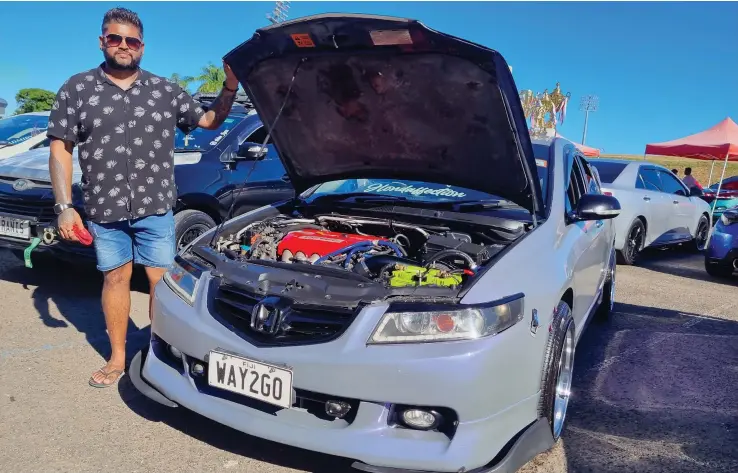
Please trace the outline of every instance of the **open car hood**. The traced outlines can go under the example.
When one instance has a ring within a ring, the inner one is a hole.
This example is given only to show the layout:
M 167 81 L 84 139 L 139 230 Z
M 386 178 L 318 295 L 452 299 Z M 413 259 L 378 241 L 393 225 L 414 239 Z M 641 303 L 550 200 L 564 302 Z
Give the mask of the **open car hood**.
M 368 15 L 325 14 L 288 21 L 257 30 L 252 37 L 223 57 L 251 97 L 254 107 L 268 128 L 298 194 L 314 185 L 333 180 L 353 178 L 403 179 L 457 186 L 493 194 L 519 204 L 534 213 L 541 213 L 542 199 L 531 142 L 518 93 L 508 65 L 497 51 L 430 29 L 415 20 Z

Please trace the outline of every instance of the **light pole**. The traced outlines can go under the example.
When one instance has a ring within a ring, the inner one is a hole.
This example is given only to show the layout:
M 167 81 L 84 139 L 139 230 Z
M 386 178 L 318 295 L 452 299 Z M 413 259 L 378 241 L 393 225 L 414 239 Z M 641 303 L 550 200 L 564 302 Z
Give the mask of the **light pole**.
M 281 23 L 287 20 L 287 12 L 289 8 L 289 1 L 285 0 L 283 1 L 276 1 L 274 9 L 266 15 L 267 19 L 273 24 Z
M 581 98 L 580 105 L 580 110 L 583 110 L 585 113 L 585 118 L 583 134 L 582 143 L 583 145 L 586 144 L 586 136 L 587 132 L 588 122 L 589 113 L 596 111 L 598 107 L 599 99 L 596 95 L 586 95 Z

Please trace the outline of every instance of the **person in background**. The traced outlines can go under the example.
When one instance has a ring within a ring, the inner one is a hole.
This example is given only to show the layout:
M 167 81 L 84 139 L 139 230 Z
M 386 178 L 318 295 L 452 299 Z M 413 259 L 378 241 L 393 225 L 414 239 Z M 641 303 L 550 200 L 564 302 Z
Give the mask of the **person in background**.
M 678 170 L 676 169 L 672 169 L 671 172 L 676 176 L 678 176 Z
M 685 176 L 682 178 L 682 182 L 690 189 L 696 187 L 702 190 L 702 187 L 698 181 L 692 175 L 692 171 L 691 167 L 687 167 L 684 172 Z
M 84 207 L 97 256 L 97 267 L 103 274 L 102 303 L 112 354 L 107 364 L 92 374 L 88 384 L 98 388 L 108 387 L 118 380 L 124 369 L 126 336 L 130 307 L 130 286 L 133 264 L 144 266 L 150 285 L 150 318 L 154 288 L 173 261 L 175 250 L 173 207 L 176 201 L 173 158 L 175 127 L 186 133 L 198 127 L 214 130 L 222 124 L 230 112 L 239 84 L 231 69 L 224 63 L 225 80 L 221 91 L 207 112 L 177 84 L 138 67 L 145 50 L 143 25 L 137 14 L 124 8 L 115 8 L 104 14 L 98 46 L 105 60 L 97 67 L 70 77 L 60 88 L 52 108 L 47 133 L 51 140 L 49 164 L 60 236 L 65 240 L 76 241 L 75 228 L 82 229 L 83 222 L 72 204 L 73 147 L 78 146 Z

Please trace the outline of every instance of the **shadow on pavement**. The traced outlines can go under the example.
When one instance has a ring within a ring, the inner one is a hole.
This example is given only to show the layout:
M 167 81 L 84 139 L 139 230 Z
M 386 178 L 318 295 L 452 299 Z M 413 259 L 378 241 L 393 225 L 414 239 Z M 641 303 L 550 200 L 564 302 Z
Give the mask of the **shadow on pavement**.
M 620 473 L 625 471 L 682 473 L 705 472 L 738 472 L 738 323 L 702 315 L 616 303 L 616 312 L 609 321 L 591 325 L 577 348 L 573 395 L 568 414 L 568 425 L 564 437 L 568 472 Z
M 636 263 L 637 266 L 651 271 L 676 276 L 735 287 L 738 283 L 738 275 L 734 274 L 731 278 L 719 278 L 711 276 L 707 273 L 704 267 L 704 257 L 702 253 L 697 253 L 689 252 L 681 248 L 677 247 L 676 248 L 656 249 L 646 249 L 640 255 Z
M 191 437 L 208 444 L 218 449 L 242 456 L 292 469 L 317 473 L 355 473 L 359 471 L 350 467 L 352 460 L 314 452 L 273 442 L 248 435 L 189 411 L 182 407 L 168 408 L 150 400 L 138 392 L 127 374 L 119 382 L 118 387 L 121 398 L 132 411 L 149 421 L 161 422 Z
M 34 255 L 34 268 L 27 268 L 12 253 L 2 252 L 0 259 L 0 279 L 19 284 L 26 290 L 30 290 L 34 307 L 44 325 L 54 328 L 66 328 L 70 324 L 85 336 L 88 343 L 103 357 L 107 359 L 111 353 L 101 303 L 102 275 L 93 264 L 73 264 Z M 148 283 L 142 271 L 135 271 L 131 290 L 148 294 Z M 129 318 L 128 327 L 128 339 L 135 342 L 142 338 L 148 340 L 148 328 L 139 330 Z M 136 343 L 127 343 L 127 356 L 129 360 L 136 352 Z M 65 320 L 57 318 L 51 313 L 51 305 L 55 305 Z

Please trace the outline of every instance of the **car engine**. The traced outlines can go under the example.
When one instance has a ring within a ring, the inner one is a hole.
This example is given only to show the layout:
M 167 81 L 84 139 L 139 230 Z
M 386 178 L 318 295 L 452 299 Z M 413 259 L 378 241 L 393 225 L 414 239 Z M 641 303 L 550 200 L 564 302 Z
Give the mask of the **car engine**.
M 230 259 L 247 262 L 269 261 L 298 265 L 316 265 L 354 272 L 392 288 L 403 288 L 415 286 L 431 286 L 456 288 L 469 278 L 473 278 L 480 267 L 499 251 L 505 245 L 476 243 L 469 234 L 428 228 L 385 220 L 322 215 L 314 218 L 292 218 L 281 216 L 252 223 L 230 236 L 221 236 L 216 245 L 217 250 Z

